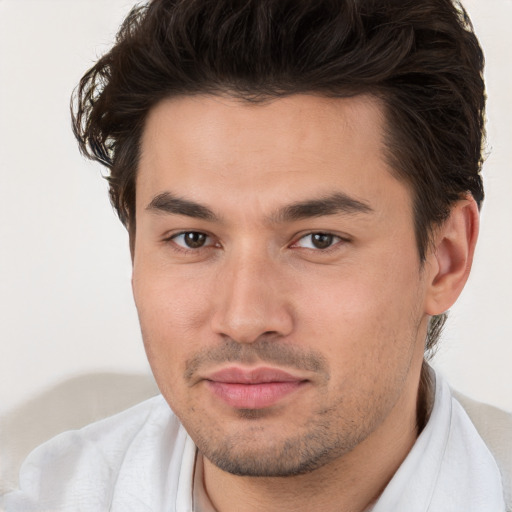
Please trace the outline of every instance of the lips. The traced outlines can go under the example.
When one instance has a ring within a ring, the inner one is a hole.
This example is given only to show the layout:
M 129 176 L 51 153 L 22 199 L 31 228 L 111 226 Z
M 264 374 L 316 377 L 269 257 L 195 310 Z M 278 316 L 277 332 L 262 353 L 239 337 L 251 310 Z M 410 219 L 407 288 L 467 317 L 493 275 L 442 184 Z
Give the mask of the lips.
M 301 388 L 307 381 L 281 370 L 272 368 L 259 368 L 248 370 L 235 367 L 231 367 L 210 374 L 205 379 L 206 384 L 212 393 L 230 406 L 239 409 L 262 409 L 276 404 L 287 396 Z

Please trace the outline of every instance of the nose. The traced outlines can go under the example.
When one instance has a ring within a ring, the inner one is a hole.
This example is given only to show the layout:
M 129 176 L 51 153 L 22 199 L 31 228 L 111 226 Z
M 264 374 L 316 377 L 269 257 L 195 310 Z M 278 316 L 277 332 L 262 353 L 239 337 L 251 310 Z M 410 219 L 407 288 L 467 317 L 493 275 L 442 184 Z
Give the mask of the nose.
M 278 265 L 268 257 L 243 254 L 230 258 L 224 264 L 222 269 L 217 276 L 218 292 L 215 303 L 215 310 L 211 318 L 211 327 L 215 333 L 229 338 L 240 343 L 252 343 L 264 336 L 273 335 L 277 337 L 284 337 L 292 332 L 294 322 L 292 309 L 286 287 L 286 282 Z

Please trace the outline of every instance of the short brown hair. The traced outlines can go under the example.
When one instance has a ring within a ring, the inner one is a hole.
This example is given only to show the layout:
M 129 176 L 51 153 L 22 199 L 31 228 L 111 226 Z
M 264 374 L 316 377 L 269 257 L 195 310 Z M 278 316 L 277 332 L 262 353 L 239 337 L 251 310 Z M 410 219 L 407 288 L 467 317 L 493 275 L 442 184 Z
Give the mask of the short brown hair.
M 200 0 L 155 0 L 132 9 L 121 27 L 114 47 L 85 74 L 76 90 L 72 104 L 74 132 L 83 153 L 109 167 L 110 198 L 121 220 L 129 228 L 132 244 L 135 236 L 135 183 L 142 131 L 148 111 L 163 99 L 171 96 L 207 93 L 226 94 L 253 102 L 299 93 L 316 93 L 336 98 L 368 93 L 379 98 L 386 111 L 386 145 L 388 159 L 398 178 L 407 182 L 413 192 L 415 232 L 420 260 L 424 260 L 432 229 L 446 219 L 454 202 L 471 193 L 479 206 L 484 197 L 481 176 L 485 97 L 483 77 L 483 54 L 468 17 L 461 5 L 449 0 Z M 444 320 L 442 315 L 432 320 L 427 348 L 432 348 Z

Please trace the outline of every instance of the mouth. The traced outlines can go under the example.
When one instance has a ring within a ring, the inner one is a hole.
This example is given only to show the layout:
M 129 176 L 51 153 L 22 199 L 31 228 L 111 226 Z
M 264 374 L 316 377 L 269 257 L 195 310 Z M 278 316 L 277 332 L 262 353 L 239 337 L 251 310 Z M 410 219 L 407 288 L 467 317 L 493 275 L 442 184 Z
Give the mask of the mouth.
M 231 407 L 239 409 L 262 409 L 276 404 L 305 385 L 309 381 L 279 369 L 269 368 L 244 369 L 236 367 L 231 367 L 210 374 L 205 379 L 206 385 L 213 394 Z

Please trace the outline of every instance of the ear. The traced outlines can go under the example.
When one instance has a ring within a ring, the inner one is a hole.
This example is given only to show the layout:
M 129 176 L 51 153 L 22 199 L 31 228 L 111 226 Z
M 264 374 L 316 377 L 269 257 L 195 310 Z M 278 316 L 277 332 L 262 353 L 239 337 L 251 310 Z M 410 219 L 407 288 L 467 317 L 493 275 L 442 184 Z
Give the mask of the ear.
M 479 227 L 479 213 L 477 203 L 469 195 L 466 199 L 458 201 L 452 208 L 448 219 L 436 230 L 433 247 L 428 253 L 426 265 L 428 277 L 428 287 L 426 297 L 425 312 L 430 315 L 438 315 L 449 309 L 454 303 L 460 294 L 468 278 L 471 269 Z

